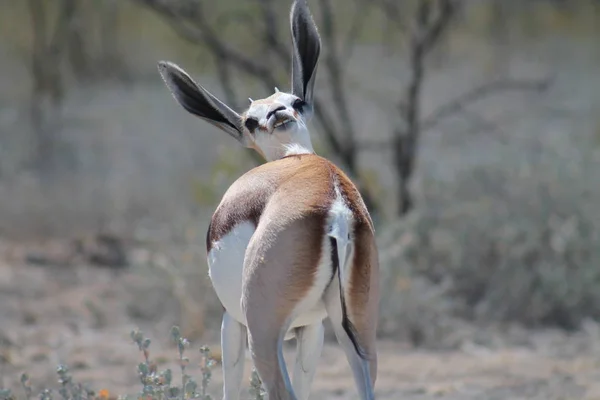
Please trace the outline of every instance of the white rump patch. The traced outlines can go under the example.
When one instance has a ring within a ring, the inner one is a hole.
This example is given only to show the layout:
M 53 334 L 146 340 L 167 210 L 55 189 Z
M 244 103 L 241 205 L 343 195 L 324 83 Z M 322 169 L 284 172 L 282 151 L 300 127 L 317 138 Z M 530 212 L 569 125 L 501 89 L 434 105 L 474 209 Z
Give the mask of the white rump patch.
M 242 311 L 241 306 L 242 280 L 245 252 L 249 242 L 255 230 L 255 225 L 247 220 L 235 226 L 229 233 L 225 235 L 218 241 L 213 243 L 207 258 L 209 269 L 209 275 L 217 295 L 223 306 L 232 317 L 239 322 L 246 325 L 245 317 Z
M 354 218 L 353 213 L 345 202 L 343 197 L 340 191 L 338 182 L 334 182 L 336 197 L 329 212 L 328 230 L 327 235 L 336 239 L 338 255 L 338 270 L 344 291 L 345 293 L 347 286 L 347 277 L 346 270 L 348 262 L 352 258 L 353 246 L 353 240 L 351 234 Z
M 214 242 L 207 258 L 209 269 L 209 275 L 214 289 L 222 305 L 232 317 L 243 325 L 248 326 L 241 305 L 243 268 L 246 249 L 256 229 L 253 223 L 245 221 L 235 226 L 232 230 L 218 241 Z M 309 293 L 296 307 L 290 329 L 285 338 L 287 340 L 294 337 L 293 329 L 300 326 L 311 325 L 325 319 L 327 315 L 321 299 L 323 292 L 329 281 L 331 273 L 330 256 L 323 256 L 320 261 L 314 284 Z M 322 255 L 330 255 L 328 241 L 324 238 Z

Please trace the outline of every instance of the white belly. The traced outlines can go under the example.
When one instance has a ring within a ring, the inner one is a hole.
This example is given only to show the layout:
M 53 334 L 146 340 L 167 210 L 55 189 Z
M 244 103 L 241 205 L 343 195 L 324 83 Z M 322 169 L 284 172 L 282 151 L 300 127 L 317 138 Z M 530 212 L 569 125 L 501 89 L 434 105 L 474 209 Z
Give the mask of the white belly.
M 239 224 L 229 233 L 213 244 L 208 256 L 209 275 L 216 293 L 224 307 L 231 316 L 242 324 L 247 325 L 246 320 L 241 308 L 242 284 L 242 277 L 245 252 L 249 242 L 255 230 L 254 225 L 248 221 Z M 329 267 L 320 265 L 319 281 L 314 291 L 310 291 L 308 298 L 304 299 L 298 312 L 291 324 L 290 329 L 301 326 L 310 325 L 322 321 L 327 315 L 321 298 L 322 292 L 322 283 L 327 278 Z M 330 254 L 327 250 L 320 254 Z M 293 336 L 288 334 L 286 340 Z

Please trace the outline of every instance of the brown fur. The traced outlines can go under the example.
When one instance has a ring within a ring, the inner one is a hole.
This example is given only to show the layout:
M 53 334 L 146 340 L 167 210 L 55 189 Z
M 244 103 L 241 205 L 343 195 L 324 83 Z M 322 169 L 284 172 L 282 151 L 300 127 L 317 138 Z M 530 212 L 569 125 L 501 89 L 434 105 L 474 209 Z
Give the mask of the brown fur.
M 315 288 L 318 269 L 322 257 L 323 241 L 328 229 L 327 222 L 331 206 L 336 197 L 336 184 L 343 199 L 353 214 L 353 237 L 354 249 L 346 295 L 348 317 L 356 329 L 359 341 L 371 365 L 371 378 L 374 383 L 377 370 L 375 335 L 377 322 L 378 264 L 373 225 L 368 212 L 357 189 L 346 175 L 328 160 L 313 154 L 291 155 L 257 167 L 240 177 L 227 191 L 213 216 L 207 235 L 207 251 L 239 223 L 251 221 L 256 229 L 246 250 L 243 273 L 242 304 L 250 334 L 249 338 L 252 355 L 257 367 L 269 381 L 270 395 L 283 399 L 287 398 L 277 355 L 277 345 L 282 328 L 294 317 L 293 313 L 313 288 L 324 292 L 328 284 L 321 288 Z
M 295 265 L 303 264 L 304 268 L 315 268 L 320 256 L 321 240 L 324 234 L 328 210 L 335 198 L 334 182 L 337 182 L 342 196 L 355 217 L 354 232 L 356 245 L 351 278 L 351 289 L 353 294 L 349 300 L 351 310 L 361 310 L 369 297 L 372 262 L 369 258 L 374 249 L 374 231 L 371 219 L 358 190 L 343 171 L 327 160 L 314 154 L 291 155 L 262 165 L 251 170 L 234 182 L 225 194 L 212 218 L 207 235 L 207 253 L 212 248 L 212 244 L 228 233 L 238 224 L 245 221 L 251 221 L 256 227 L 265 214 L 281 228 L 288 226 L 294 221 L 304 219 L 303 225 L 311 232 L 310 246 L 306 247 L 306 252 L 300 250 Z M 290 274 L 296 279 L 304 280 L 298 287 L 310 288 L 312 273 L 305 271 L 299 274 Z M 366 316 L 355 315 L 357 325 L 368 323 Z M 303 295 L 299 293 L 287 298 L 301 299 Z M 311 260 L 302 259 L 310 256 Z M 294 255 L 288 255 L 293 260 Z
M 371 376 L 374 384 L 377 370 L 376 349 L 376 329 L 378 321 L 378 305 L 379 296 L 373 293 L 379 293 L 379 274 L 378 253 L 373 235 L 364 227 L 355 227 L 354 233 L 355 237 L 355 248 L 352 262 L 348 288 L 346 297 L 348 317 L 356 328 L 362 348 L 365 352 L 366 358 L 371 361 Z
M 335 196 L 333 185 L 333 171 L 341 171 L 326 159 L 312 154 L 290 156 L 258 166 L 240 177 L 227 191 L 212 218 L 207 235 L 207 252 L 211 249 L 213 243 L 225 235 L 239 223 L 246 221 L 251 221 L 257 226 L 263 212 L 268 202 L 272 202 L 276 199 L 283 199 L 278 211 L 273 216 L 281 219 L 281 223 L 305 216 L 319 214 L 326 215 L 328 208 Z

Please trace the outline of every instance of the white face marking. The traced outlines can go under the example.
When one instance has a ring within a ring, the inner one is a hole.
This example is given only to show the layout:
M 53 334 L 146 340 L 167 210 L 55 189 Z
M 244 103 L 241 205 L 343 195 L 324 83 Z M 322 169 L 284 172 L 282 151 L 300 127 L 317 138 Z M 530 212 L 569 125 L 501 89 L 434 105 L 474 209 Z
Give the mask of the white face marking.
M 277 91 L 276 93 L 265 99 L 253 101 L 244 116 L 244 124 L 255 145 L 269 162 L 289 154 L 289 148 L 296 149 L 300 148 L 304 149 L 299 153 L 314 153 L 307 124 L 311 111 L 309 107 L 296 96 L 291 94 Z

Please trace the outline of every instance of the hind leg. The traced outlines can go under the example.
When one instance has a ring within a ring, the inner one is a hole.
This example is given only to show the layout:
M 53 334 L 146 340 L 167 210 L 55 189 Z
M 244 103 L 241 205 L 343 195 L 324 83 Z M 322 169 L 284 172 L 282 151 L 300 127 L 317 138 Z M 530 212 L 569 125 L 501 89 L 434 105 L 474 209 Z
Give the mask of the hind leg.
M 296 333 L 297 349 L 293 377 L 293 387 L 298 400 L 307 400 L 309 396 L 310 388 L 322 350 L 324 337 L 324 328 L 322 322 L 297 328 Z
M 323 237 L 314 233 L 322 230 L 324 219 L 315 217 L 297 220 L 282 227 L 278 225 L 259 225 L 248 246 L 245 257 L 242 290 L 242 307 L 247 323 L 250 347 L 253 360 L 257 370 L 269 394 L 269 400 L 297 400 L 294 392 L 283 356 L 283 340 L 294 318 L 314 308 L 321 300 L 323 291 L 330 278 L 330 272 L 324 268 L 320 268 L 321 252 L 316 251 L 323 243 Z
M 275 337 L 268 337 L 250 334 L 249 337 L 250 350 L 255 367 L 262 382 L 263 387 L 267 392 L 269 400 L 296 400 L 289 378 L 283 357 L 281 342 Z
M 273 271 L 278 268 L 269 264 L 264 264 L 244 279 L 242 302 L 242 306 L 247 322 L 249 348 L 254 365 L 268 394 L 268 400 L 296 400 L 283 356 L 283 343 L 284 337 L 287 332 L 292 318 L 294 303 L 285 298 L 278 290 L 272 290 L 279 285 L 272 284 L 263 284 L 274 278 Z
M 221 331 L 222 361 L 223 377 L 223 400 L 238 400 L 240 396 L 240 392 L 244 369 L 246 344 L 246 328 L 232 317 L 227 311 L 223 316 Z
M 356 331 L 352 333 L 360 339 L 362 339 L 360 343 L 361 347 L 358 352 L 351 334 L 347 331 L 353 328 L 345 328 L 348 326 L 341 306 L 339 285 L 337 285 L 338 278 L 337 275 L 325 294 L 324 299 L 328 315 L 331 321 L 337 339 L 345 354 L 350 365 L 358 392 L 361 400 L 374 400 L 374 388 L 377 372 L 377 356 L 375 346 L 374 334 L 368 331 Z

